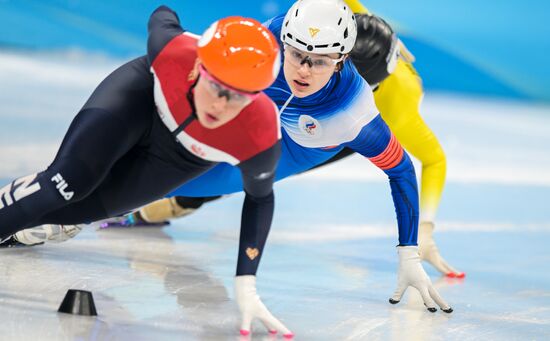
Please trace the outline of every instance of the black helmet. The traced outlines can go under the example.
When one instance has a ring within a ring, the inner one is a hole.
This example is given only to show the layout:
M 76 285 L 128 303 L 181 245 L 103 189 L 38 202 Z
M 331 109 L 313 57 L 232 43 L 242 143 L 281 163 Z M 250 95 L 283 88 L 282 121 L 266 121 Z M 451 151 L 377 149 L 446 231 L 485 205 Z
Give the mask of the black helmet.
M 398 41 L 396 36 L 389 24 L 379 17 L 369 14 L 355 14 L 357 26 L 357 38 L 354 46 L 350 54 L 351 59 L 361 75 L 370 85 L 374 85 L 382 81 L 393 71 L 398 53 Z

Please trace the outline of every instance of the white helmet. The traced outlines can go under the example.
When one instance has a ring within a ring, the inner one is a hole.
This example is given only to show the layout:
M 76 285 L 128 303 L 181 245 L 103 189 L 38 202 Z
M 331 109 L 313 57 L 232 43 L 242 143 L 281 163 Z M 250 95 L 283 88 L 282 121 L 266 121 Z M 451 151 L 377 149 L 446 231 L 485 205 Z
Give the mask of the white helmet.
M 356 39 L 357 29 L 354 15 L 348 5 L 342 0 L 297 0 L 289 10 L 284 19 L 281 32 L 281 41 L 300 50 L 320 54 L 337 53 L 348 54 L 352 49 Z

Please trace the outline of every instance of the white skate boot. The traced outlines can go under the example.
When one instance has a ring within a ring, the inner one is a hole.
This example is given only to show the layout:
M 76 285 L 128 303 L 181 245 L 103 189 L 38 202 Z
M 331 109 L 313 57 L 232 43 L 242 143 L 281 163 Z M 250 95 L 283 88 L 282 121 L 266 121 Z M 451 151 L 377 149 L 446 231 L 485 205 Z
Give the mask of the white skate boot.
M 17 246 L 30 246 L 42 244 L 46 242 L 54 242 L 56 243 L 63 242 L 76 236 L 81 231 L 84 226 L 83 224 L 73 225 L 46 224 L 19 231 L 7 239 L 4 240 L 0 246 L 8 247 Z

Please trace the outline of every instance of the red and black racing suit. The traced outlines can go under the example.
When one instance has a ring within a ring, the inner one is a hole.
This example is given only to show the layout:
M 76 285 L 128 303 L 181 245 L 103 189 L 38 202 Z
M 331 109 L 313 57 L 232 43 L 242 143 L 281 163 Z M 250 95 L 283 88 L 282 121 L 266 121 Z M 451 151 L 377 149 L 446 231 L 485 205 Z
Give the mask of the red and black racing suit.
M 0 191 L 0 237 L 4 238 L 22 229 L 47 223 L 70 224 L 90 222 L 124 213 L 158 199 L 227 158 L 240 168 L 246 194 L 242 214 L 238 275 L 255 274 L 270 227 L 274 208 L 273 184 L 274 172 L 280 153 L 280 134 L 276 109 L 272 101 L 263 93 L 230 122 L 216 129 L 205 129 L 198 121 L 194 112 L 193 91 L 196 81 L 187 79 L 196 61 L 196 37 L 185 33 L 176 14 L 163 5 L 153 13 L 149 21 L 148 54 L 131 61 L 114 71 L 99 85 L 74 119 L 53 162 L 45 171 L 15 180 Z M 177 124 L 177 129 L 170 129 L 165 122 L 167 112 L 161 112 L 161 107 L 167 107 L 171 120 Z M 261 252 L 253 260 L 246 256 L 246 248 L 256 248 Z M 185 144 L 190 138 L 193 145 Z M 155 94 L 155 85 L 160 91 Z

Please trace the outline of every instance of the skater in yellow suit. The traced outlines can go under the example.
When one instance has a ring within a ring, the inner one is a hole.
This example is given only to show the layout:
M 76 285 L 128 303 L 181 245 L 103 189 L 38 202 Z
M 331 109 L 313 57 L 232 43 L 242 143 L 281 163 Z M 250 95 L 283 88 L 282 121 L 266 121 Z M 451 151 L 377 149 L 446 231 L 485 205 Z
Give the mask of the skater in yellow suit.
M 396 37 L 390 27 L 379 17 L 368 15 L 357 15 L 358 35 L 351 57 L 359 72 L 373 88 L 376 105 L 385 121 L 406 150 L 422 163 L 420 204 L 419 249 L 422 259 L 428 262 L 443 274 L 452 277 L 465 277 L 463 273 L 450 266 L 441 256 L 433 239 L 434 223 L 444 186 L 446 173 L 446 161 L 444 152 L 436 137 L 420 116 L 419 107 L 423 96 L 422 81 L 412 65 L 414 58 Z M 127 225 L 155 223 L 162 222 L 191 213 L 203 204 L 219 197 L 205 198 L 173 197 L 160 200 L 144 207 L 139 211 L 127 217 L 121 224 Z M 354 0 L 344 0 L 355 13 L 369 14 L 361 2 Z M 328 162 L 332 162 L 352 153 L 349 149 L 344 151 Z M 25 234 L 29 235 L 29 230 L 20 231 L 19 241 L 25 242 Z M 28 245 L 39 241 L 35 238 L 29 238 Z M 387 39 L 391 35 L 394 39 Z
M 444 186 L 446 174 L 446 161 L 445 154 L 436 137 L 424 121 L 419 112 L 419 108 L 423 95 L 422 80 L 412 65 L 414 58 L 407 50 L 399 40 L 401 58 L 397 58 L 395 69 L 386 78 L 382 79 L 374 92 L 375 102 L 384 120 L 407 151 L 422 163 L 421 180 L 419 241 L 419 249 L 422 258 L 431 264 L 441 273 L 451 277 L 464 277 L 464 273 L 460 272 L 451 266 L 441 257 L 433 238 L 434 223 Z M 368 9 L 358 0 L 345 0 L 354 13 L 369 13 Z M 372 86 L 371 81 L 367 80 Z

